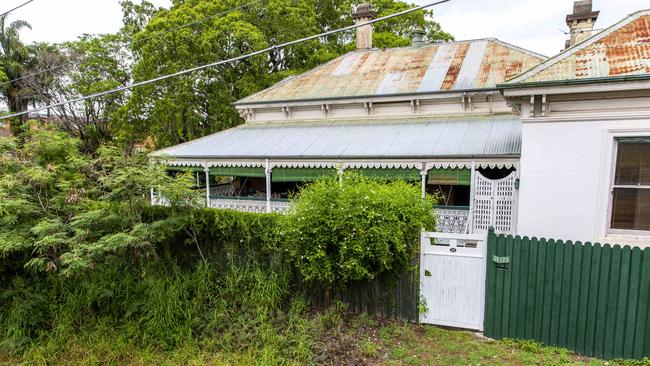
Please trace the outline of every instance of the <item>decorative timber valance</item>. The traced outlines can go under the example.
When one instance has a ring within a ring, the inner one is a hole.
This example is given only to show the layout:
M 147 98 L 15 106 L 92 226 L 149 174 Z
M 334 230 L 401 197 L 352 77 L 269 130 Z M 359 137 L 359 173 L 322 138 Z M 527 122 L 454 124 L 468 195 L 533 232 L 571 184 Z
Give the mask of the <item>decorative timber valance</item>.
M 202 167 L 217 168 L 221 167 L 262 168 L 267 168 L 275 170 L 280 168 L 311 169 L 315 168 L 328 169 L 340 169 L 344 170 L 353 169 L 414 169 L 428 171 L 435 169 L 471 169 L 472 165 L 472 160 L 425 161 L 419 160 L 372 160 L 356 161 L 312 160 L 277 161 L 255 160 L 240 161 L 224 160 L 162 160 L 161 162 L 172 167 Z M 473 162 L 475 168 L 518 168 L 518 160 L 514 159 L 481 159 Z

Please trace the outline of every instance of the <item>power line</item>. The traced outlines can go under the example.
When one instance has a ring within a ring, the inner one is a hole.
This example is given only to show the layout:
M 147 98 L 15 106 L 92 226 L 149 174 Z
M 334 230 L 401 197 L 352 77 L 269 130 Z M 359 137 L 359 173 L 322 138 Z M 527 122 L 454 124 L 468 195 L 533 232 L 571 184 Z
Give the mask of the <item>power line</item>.
M 238 6 L 228 10 L 206 17 L 193 22 L 188 23 L 183 25 L 168 29 L 159 33 L 156 33 L 150 36 L 137 40 L 136 44 L 137 43 L 141 42 L 157 37 L 161 35 L 181 29 L 204 22 L 213 18 L 225 15 L 238 10 L 250 7 L 250 6 L 263 1 L 264 0 L 256 0 L 246 4 Z
M 238 10 L 250 7 L 250 6 L 263 1 L 264 0 L 256 0 L 216 14 L 214 14 L 193 22 L 182 25 L 158 32 L 144 38 L 138 39 L 134 44 L 139 44 L 143 42 L 160 36 L 172 32 L 194 25 L 199 24 L 211 19 L 231 13 Z M 70 62 L 62 64 L 56 66 L 16 78 L 11 80 L 5 81 L 0 83 L 0 87 L 11 83 L 47 73 L 58 70 L 71 65 L 75 62 Z
M 408 9 L 403 11 L 358 24 L 353 25 L 333 30 L 287 42 L 243 55 L 228 59 L 187 69 L 174 73 L 161 76 L 151 79 L 126 85 L 113 89 L 84 96 L 42 107 L 37 108 L 4 116 L 0 116 L 0 120 L 16 117 L 64 105 L 78 102 L 119 92 L 171 78 L 188 74 L 205 69 L 242 60 L 271 51 L 312 40 L 325 37 L 334 34 L 355 29 L 364 26 L 404 15 L 406 14 L 451 1 L 452 0 L 440 0 L 435 2 Z
M 29 0 L 1 14 L 0 13 L 0 17 L 1 17 L 5 16 L 14 11 L 34 1 L 35 0 Z

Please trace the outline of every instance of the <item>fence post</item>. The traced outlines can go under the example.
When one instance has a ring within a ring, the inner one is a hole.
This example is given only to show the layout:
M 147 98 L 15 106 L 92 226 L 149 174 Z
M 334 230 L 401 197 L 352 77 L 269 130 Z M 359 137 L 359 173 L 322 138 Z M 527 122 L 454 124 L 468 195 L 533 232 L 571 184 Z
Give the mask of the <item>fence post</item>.
M 495 253 L 496 243 L 496 235 L 493 227 L 489 227 L 488 231 L 486 244 L 487 248 L 486 261 L 486 279 L 484 321 L 484 334 L 488 337 L 493 337 L 494 333 L 495 315 L 495 309 L 494 305 L 495 301 L 495 282 L 496 270 L 492 258 Z

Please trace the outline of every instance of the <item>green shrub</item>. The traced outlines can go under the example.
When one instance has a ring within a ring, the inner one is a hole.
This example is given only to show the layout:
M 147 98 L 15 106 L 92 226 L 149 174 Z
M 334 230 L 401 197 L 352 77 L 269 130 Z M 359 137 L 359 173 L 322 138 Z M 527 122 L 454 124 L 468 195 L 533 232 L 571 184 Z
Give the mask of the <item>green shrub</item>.
M 282 234 L 303 278 L 308 281 L 315 281 L 328 285 L 341 285 L 352 281 L 371 280 L 380 274 L 391 273 L 397 274 L 408 266 L 418 251 L 419 245 L 418 237 L 421 229 L 435 229 L 435 215 L 432 209 L 434 199 L 428 195 L 424 200 L 419 187 L 399 180 L 390 182 L 375 180 L 352 174 L 346 174 L 341 181 L 335 178 L 326 178 L 309 185 L 299 193 L 299 198 L 292 201 L 291 212 L 283 219 Z
M 76 140 L 47 130 L 30 133 L 21 147 L 12 140 L 0 140 L 0 326 L 0 363 L 5 352 L 18 352 L 34 363 L 49 363 L 64 350 L 84 353 L 87 344 L 100 359 L 85 360 L 96 364 L 119 364 L 118 355 L 127 349 L 166 350 L 196 347 L 228 355 L 237 354 L 242 363 L 282 364 L 310 362 L 315 332 L 341 325 L 345 308 L 341 302 L 313 320 L 305 316 L 310 306 L 305 297 L 314 281 L 329 286 L 401 272 L 416 255 L 420 228 L 432 229 L 435 223 L 431 198 L 421 199 L 419 188 L 400 181 L 387 183 L 347 174 L 341 183 L 335 179 L 320 180 L 302 191 L 287 215 L 245 213 L 227 210 L 197 209 L 198 195 L 192 190 L 193 180 L 189 173 L 174 179 L 165 175 L 163 167 L 146 165 L 146 156 L 131 156 L 113 148 L 102 148 L 93 159 L 79 154 Z M 150 207 L 148 195 L 150 184 L 159 184 L 164 195 L 171 199 L 171 207 Z

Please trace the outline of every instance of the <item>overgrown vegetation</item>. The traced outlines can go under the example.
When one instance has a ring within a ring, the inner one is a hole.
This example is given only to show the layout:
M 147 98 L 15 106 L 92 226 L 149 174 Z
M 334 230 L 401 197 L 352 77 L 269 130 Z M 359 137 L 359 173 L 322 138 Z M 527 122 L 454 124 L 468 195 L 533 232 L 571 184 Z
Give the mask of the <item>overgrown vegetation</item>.
M 396 276 L 406 269 L 418 252 L 419 246 L 418 240 L 421 228 L 435 230 L 435 215 L 431 208 L 434 203 L 434 197 L 421 198 L 420 188 L 400 180 L 389 182 L 371 179 L 355 174 L 346 174 L 340 182 L 337 178 L 328 178 L 317 181 L 301 191 L 299 199 L 295 201 L 291 212 L 284 221 L 284 238 L 294 257 L 301 274 L 305 280 L 312 281 L 331 286 L 355 281 L 372 280 L 376 275 L 390 273 Z
M 185 348 L 198 349 L 244 363 L 276 364 L 309 363 L 315 358 L 317 333 L 337 323 L 338 315 L 328 320 L 327 316 L 307 317 L 311 284 L 338 285 L 399 272 L 416 252 L 419 229 L 434 223 L 430 202 L 421 198 L 418 189 L 403 182 L 382 183 L 355 176 L 318 182 L 294 200 L 295 209 L 287 215 L 239 213 L 234 211 L 202 209 L 202 195 L 195 191 L 192 174 L 169 177 L 162 166 L 149 164 L 144 154 L 128 154 L 114 148 L 101 147 L 93 157 L 79 153 L 80 140 L 42 126 L 28 129 L 21 143 L 11 139 L 0 140 L 0 315 L 0 353 L 18 355 L 32 362 L 57 362 L 60 349 L 68 350 L 75 344 L 121 345 L 136 349 L 169 351 Z M 333 268 L 327 276 L 313 277 L 320 269 L 307 267 L 302 258 L 313 255 L 313 247 L 305 244 L 296 233 L 302 233 L 327 248 L 322 262 Z M 156 186 L 169 201 L 170 207 L 151 207 L 149 187 Z M 339 237 L 343 230 L 367 232 L 369 239 Z M 99 363 L 120 363 L 120 359 L 106 359 L 99 355 Z M 317 200 L 327 191 L 329 201 Z
M 136 258 L 149 255 L 157 243 L 163 241 L 190 216 L 178 214 L 178 208 L 195 206 L 199 196 L 191 190 L 194 182 L 190 174 L 174 179 L 167 176 L 163 166 L 148 163 L 144 154 L 129 155 L 113 147 L 102 147 L 95 158 L 79 153 L 80 140 L 71 137 L 65 133 L 45 128 L 29 129 L 21 143 L 13 139 L 0 139 L 0 257 L 9 258 L 12 265 L 24 265 L 34 271 L 61 272 L 65 274 L 92 268 L 110 255 L 128 254 Z M 150 206 L 149 189 L 153 184 L 162 187 L 174 208 L 169 216 L 155 220 L 148 220 L 144 211 Z

